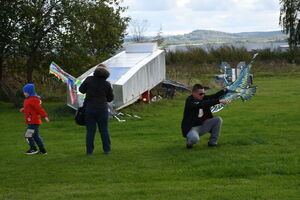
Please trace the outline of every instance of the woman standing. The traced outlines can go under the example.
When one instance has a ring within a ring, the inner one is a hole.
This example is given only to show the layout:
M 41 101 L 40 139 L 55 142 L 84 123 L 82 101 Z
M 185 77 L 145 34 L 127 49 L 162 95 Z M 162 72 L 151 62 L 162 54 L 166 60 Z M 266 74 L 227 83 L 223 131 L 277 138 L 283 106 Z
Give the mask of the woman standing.
M 94 147 L 94 140 L 96 129 L 97 124 L 101 136 L 102 142 L 103 150 L 105 154 L 109 154 L 111 151 L 111 146 L 110 137 L 108 129 L 108 120 L 109 115 L 108 111 L 107 102 L 111 102 L 113 99 L 113 93 L 111 85 L 106 79 L 111 75 L 105 65 L 99 64 L 95 70 L 93 76 L 87 77 L 80 87 L 79 90 L 81 93 L 86 94 L 85 103 L 86 108 L 85 113 L 85 120 L 87 133 L 86 134 L 86 152 L 89 156 L 93 153 Z

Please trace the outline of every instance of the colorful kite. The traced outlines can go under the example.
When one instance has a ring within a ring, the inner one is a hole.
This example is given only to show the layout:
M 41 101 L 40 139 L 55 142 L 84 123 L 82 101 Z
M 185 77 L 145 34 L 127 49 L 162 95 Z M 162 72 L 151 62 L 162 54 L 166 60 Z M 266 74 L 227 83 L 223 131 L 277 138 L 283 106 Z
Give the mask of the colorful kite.
M 250 70 L 254 61 L 255 57 L 259 54 L 255 54 L 252 59 L 250 63 L 246 66 L 244 66 L 241 70 L 241 72 L 237 79 L 230 85 L 225 87 L 228 91 L 224 96 L 219 99 L 222 100 L 227 100 L 228 104 L 236 99 L 240 98 L 243 100 L 241 101 L 246 101 L 250 99 L 256 92 L 256 86 L 250 87 L 251 83 L 251 81 L 249 81 L 250 77 Z M 211 108 L 211 113 L 215 113 L 223 109 L 227 104 L 218 104 L 212 107 Z
M 50 65 L 49 73 L 54 75 L 59 79 L 63 81 L 67 86 L 69 90 L 70 94 L 71 102 L 72 104 L 76 102 L 77 100 L 77 87 L 79 87 L 80 86 L 82 82 L 74 77 L 67 73 L 59 67 L 56 63 L 52 62 Z

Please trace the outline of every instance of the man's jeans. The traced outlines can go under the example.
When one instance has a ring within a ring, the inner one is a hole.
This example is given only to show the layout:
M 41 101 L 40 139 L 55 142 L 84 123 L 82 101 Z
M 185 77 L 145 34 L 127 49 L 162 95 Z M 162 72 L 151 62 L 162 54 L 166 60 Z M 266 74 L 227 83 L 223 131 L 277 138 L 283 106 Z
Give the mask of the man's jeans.
M 105 152 L 109 152 L 111 151 L 110 146 L 111 142 L 110 141 L 110 137 L 108 129 L 108 110 L 107 108 L 101 109 L 93 109 L 87 108 L 85 112 L 85 116 L 86 130 L 87 130 L 86 135 L 86 153 L 88 154 L 92 154 L 94 150 L 94 140 L 96 129 L 96 124 L 98 125 L 98 129 L 101 135 L 103 151 Z
M 25 138 L 29 145 L 31 149 L 36 149 L 35 144 L 35 142 L 38 146 L 40 150 L 44 150 L 44 145 L 42 139 L 39 134 L 39 124 L 28 124 L 28 126 L 25 134 Z
M 209 143 L 212 144 L 217 144 L 217 141 L 219 136 L 222 123 L 222 121 L 221 117 L 213 117 L 213 118 L 205 120 L 201 126 L 196 126 L 191 128 L 187 135 L 187 144 L 191 144 L 189 145 L 195 144 L 200 141 L 200 137 L 198 136 L 201 136 L 208 132 L 210 132 L 211 135 L 209 139 Z

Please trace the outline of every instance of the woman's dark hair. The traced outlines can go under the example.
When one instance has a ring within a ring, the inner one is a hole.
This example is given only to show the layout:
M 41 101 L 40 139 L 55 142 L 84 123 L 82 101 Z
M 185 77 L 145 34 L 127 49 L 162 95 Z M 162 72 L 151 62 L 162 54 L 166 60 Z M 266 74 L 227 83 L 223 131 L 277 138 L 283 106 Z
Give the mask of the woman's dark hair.
M 94 76 L 101 77 L 107 79 L 110 75 L 110 73 L 107 68 L 104 64 L 99 64 L 95 70 L 94 72 Z
M 192 89 L 192 92 L 194 92 L 200 89 L 204 89 L 202 85 L 200 84 L 195 84 Z

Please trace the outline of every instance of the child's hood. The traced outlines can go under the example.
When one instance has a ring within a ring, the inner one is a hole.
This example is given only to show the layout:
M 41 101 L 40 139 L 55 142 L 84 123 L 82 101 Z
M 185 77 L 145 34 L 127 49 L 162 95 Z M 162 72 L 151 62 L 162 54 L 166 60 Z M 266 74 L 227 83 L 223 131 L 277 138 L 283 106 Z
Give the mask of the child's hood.
M 38 97 L 38 98 L 40 97 L 36 94 L 35 89 L 35 88 L 34 84 L 27 84 L 23 87 L 23 91 L 29 94 L 29 97 L 34 96 Z

